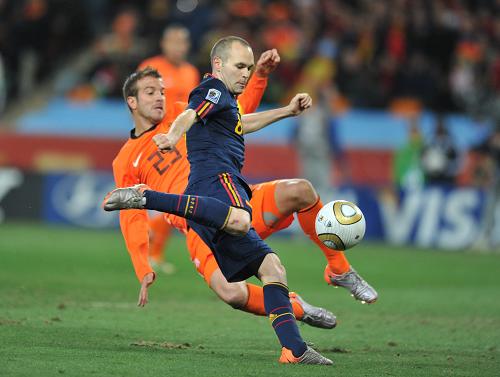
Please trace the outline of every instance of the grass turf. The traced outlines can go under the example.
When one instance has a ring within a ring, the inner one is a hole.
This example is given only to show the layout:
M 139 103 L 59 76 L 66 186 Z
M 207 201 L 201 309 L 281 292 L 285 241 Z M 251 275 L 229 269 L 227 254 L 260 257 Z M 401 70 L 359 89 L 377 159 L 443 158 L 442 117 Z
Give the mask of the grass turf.
M 289 285 L 310 302 L 331 309 L 338 316 L 339 326 L 332 331 L 300 326 L 303 336 L 336 363 L 333 367 L 278 365 L 279 346 L 267 320 L 232 309 L 218 300 L 195 272 L 185 250 L 182 238 L 176 237 L 169 248 L 169 258 L 178 268 L 173 276 L 160 275 L 150 290 L 150 304 L 141 310 L 135 306 L 139 287 L 118 231 L 93 231 L 29 224 L 11 223 L 0 225 L 0 376 L 137 376 L 141 375 L 242 376 L 498 376 L 500 372 L 500 305 L 498 298 L 500 283 L 500 256 L 430 251 L 365 243 L 348 253 L 351 263 L 379 290 L 380 300 L 374 305 L 362 305 L 351 298 L 344 289 L 328 287 L 322 279 L 323 255 L 304 239 L 288 240 L 276 238 L 270 242 L 287 267 Z

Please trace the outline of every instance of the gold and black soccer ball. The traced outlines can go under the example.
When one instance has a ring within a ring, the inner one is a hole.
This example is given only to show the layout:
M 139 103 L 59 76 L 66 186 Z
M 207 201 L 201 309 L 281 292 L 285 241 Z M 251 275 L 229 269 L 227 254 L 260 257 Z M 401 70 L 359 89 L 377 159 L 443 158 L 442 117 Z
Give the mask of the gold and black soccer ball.
M 335 200 L 324 205 L 317 215 L 315 223 L 315 227 L 317 235 L 324 245 L 331 249 L 340 250 L 346 250 L 355 246 L 363 239 L 366 228 L 365 218 L 360 208 L 353 203 L 345 200 Z

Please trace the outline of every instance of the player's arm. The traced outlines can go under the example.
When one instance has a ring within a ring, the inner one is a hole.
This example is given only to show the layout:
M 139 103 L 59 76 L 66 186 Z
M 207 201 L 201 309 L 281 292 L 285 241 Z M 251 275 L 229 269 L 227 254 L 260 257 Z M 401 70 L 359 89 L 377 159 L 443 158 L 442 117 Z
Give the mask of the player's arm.
M 257 131 L 275 122 L 288 117 L 297 116 L 312 105 L 312 98 L 306 93 L 300 93 L 295 95 L 287 106 L 279 108 L 261 112 L 243 115 L 241 119 L 243 131 L 245 134 Z
M 141 284 L 138 303 L 138 306 L 143 306 L 148 302 L 147 288 L 155 281 L 155 274 L 149 262 L 148 256 L 149 254 L 149 228 L 147 214 L 146 210 L 131 210 L 127 211 L 120 211 L 120 228 L 137 277 Z M 119 164 L 114 164 L 113 169 L 115 180 L 117 187 L 124 187 L 134 183 L 127 179 L 127 173 L 118 168 Z
M 167 134 L 158 134 L 153 137 L 153 140 L 158 147 L 159 150 L 163 152 L 164 151 L 172 150 L 179 141 L 183 134 L 188 131 L 195 122 L 198 115 L 193 109 L 187 109 L 176 117 L 169 130 Z
M 190 95 L 187 107 L 173 122 L 167 134 L 158 134 L 152 138 L 161 152 L 173 149 L 184 133 L 188 131 L 196 121 L 206 122 L 207 117 L 218 112 L 223 108 L 225 101 L 221 96 L 224 89 L 222 84 L 219 80 L 219 83 L 202 84 L 193 90 Z
M 139 295 L 138 306 L 144 306 L 148 301 L 147 288 L 155 281 L 155 274 L 149 263 L 148 257 L 149 251 L 149 231 L 147 214 L 145 210 L 130 210 L 128 211 L 120 211 L 120 227 L 137 277 L 141 283 L 141 286 Z
M 238 101 L 242 114 L 246 114 L 255 112 L 261 101 L 267 85 L 269 75 L 278 65 L 280 61 L 280 57 L 276 49 L 268 50 L 262 53 L 256 64 L 255 72 L 251 77 L 245 89 L 242 94 L 238 96 Z

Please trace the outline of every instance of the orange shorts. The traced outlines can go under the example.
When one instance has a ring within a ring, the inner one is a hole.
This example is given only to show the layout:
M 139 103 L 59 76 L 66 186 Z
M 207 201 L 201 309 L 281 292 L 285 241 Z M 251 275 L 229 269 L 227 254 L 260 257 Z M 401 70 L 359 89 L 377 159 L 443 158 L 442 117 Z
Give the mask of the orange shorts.
M 252 192 L 252 198 L 250 201 L 252 208 L 252 225 L 263 240 L 270 235 L 280 230 L 287 228 L 293 221 L 293 215 L 285 216 L 280 213 L 276 207 L 275 194 L 276 185 L 279 181 L 268 182 L 251 186 Z M 210 279 L 214 271 L 219 268 L 214 256 L 209 248 L 193 230 L 187 231 L 187 246 L 192 261 L 195 265 L 197 270 L 204 278 L 208 285 L 210 283 Z

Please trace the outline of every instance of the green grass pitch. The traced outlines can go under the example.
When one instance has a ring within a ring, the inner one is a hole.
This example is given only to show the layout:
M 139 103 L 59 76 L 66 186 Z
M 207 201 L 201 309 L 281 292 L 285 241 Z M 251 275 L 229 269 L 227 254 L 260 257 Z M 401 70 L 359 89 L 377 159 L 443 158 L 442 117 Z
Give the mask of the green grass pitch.
M 363 305 L 353 300 L 345 290 L 328 287 L 322 279 L 324 261 L 321 252 L 306 240 L 275 238 L 269 241 L 287 266 L 289 286 L 310 302 L 331 309 L 337 316 L 340 324 L 333 331 L 300 326 L 303 337 L 335 362 L 334 367 L 278 365 L 279 345 L 267 319 L 237 311 L 219 301 L 196 273 L 190 262 L 181 237 L 175 237 L 170 246 L 169 258 L 177 267 L 177 273 L 170 276 L 159 274 L 157 281 L 150 289 L 150 304 L 142 309 L 135 306 L 139 287 L 119 231 L 92 231 L 32 224 L 9 223 L 0 225 L 0 376 L 301 376 L 500 376 L 500 255 L 483 255 L 419 250 L 364 243 L 348 253 L 351 262 L 365 278 L 378 289 L 381 299 L 374 305 Z

